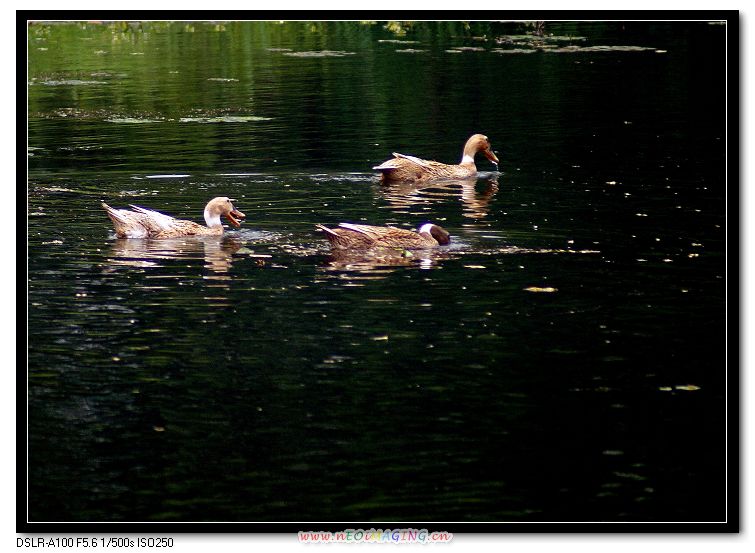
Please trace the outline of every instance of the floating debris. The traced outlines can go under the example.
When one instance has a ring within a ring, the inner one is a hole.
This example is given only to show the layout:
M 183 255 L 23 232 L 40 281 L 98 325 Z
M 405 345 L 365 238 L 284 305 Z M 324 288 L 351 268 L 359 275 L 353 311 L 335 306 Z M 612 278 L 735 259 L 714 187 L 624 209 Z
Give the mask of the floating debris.
M 674 390 L 687 391 L 696 391 L 702 389 L 698 386 L 694 385 L 687 384 L 689 385 L 676 385 L 672 387 L 670 386 L 664 386 L 658 387 L 659 391 L 669 392 Z
M 407 48 L 409 49 L 399 49 L 395 50 L 395 52 L 400 53 L 422 53 L 427 52 L 427 50 L 417 49 Z
M 531 286 L 533 287 L 528 287 L 523 290 L 525 291 L 537 293 L 550 293 L 557 292 L 557 288 L 551 287 L 537 287 Z
M 676 390 L 689 391 L 696 391 L 702 389 L 698 386 L 694 385 L 677 385 L 674 387 Z
M 225 78 L 213 77 L 207 79 L 208 81 L 223 82 L 239 82 L 239 79 L 233 78 Z

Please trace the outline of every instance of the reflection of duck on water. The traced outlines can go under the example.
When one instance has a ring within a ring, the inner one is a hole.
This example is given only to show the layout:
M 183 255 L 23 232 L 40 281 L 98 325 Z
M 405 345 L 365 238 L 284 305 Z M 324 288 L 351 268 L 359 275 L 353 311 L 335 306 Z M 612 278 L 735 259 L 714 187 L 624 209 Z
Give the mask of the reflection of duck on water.
M 441 182 L 421 184 L 413 183 L 392 183 L 381 187 L 380 192 L 394 209 L 398 210 L 421 204 L 440 202 L 461 197 L 464 207 L 464 216 L 472 218 L 482 218 L 488 215 L 492 198 L 498 190 L 498 183 L 496 174 L 482 181 L 482 187 L 478 192 L 477 179 L 461 179 Z
M 447 257 L 447 252 L 429 249 L 409 251 L 392 248 L 374 248 L 366 250 L 333 249 L 328 257 L 327 265 L 323 268 L 327 271 L 346 272 L 356 272 L 360 274 L 360 279 L 381 279 L 393 272 L 395 268 L 413 266 L 425 269 L 436 265 L 439 259 Z
M 230 270 L 233 260 L 233 254 L 241 248 L 242 244 L 238 238 L 234 237 L 206 236 L 208 237 L 192 237 L 157 240 L 141 239 L 116 239 L 113 243 L 112 256 L 117 259 L 111 260 L 114 264 L 138 266 L 142 267 L 158 265 L 154 260 L 177 260 L 181 259 L 203 257 L 206 267 L 215 273 L 224 274 Z

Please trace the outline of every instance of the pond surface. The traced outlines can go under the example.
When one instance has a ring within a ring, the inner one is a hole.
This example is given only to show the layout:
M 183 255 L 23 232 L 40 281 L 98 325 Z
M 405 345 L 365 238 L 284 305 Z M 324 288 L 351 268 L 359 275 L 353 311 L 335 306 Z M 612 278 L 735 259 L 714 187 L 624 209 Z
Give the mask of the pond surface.
M 719 521 L 724 519 L 725 437 L 725 215 L 724 24 L 548 23 L 545 30 L 557 38 L 534 40 L 522 26 L 498 23 L 194 23 L 33 24 L 29 29 L 28 323 L 29 521 Z M 207 200 L 228 195 L 248 219 L 219 239 L 117 240 L 100 202 L 120 207 L 136 204 L 199 222 Z M 452 243 L 436 251 L 396 257 L 333 256 L 315 224 L 335 225 L 342 221 L 413 228 L 431 220 L 450 231 Z M 466 139 L 476 131 L 488 135 L 501 162 L 498 170 L 480 155 L 478 181 L 382 186 L 372 169 L 395 151 L 455 164 Z

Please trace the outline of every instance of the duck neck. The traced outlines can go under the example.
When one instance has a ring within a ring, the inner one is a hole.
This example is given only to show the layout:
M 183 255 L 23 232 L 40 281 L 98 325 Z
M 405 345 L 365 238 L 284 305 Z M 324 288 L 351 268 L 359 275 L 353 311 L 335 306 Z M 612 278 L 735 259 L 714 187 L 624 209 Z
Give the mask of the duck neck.
M 431 232 L 434 226 L 432 223 L 426 223 L 419 228 L 417 232 L 422 236 L 426 238 L 431 240 L 435 240 L 435 239 Z
M 475 166 L 474 158 L 477 152 L 472 145 L 468 143 L 465 146 L 462 159 L 460 163 L 462 165 L 468 165 Z
M 204 218 L 208 227 L 213 228 L 221 227 L 222 229 L 222 224 L 220 220 L 220 214 L 211 212 L 207 207 L 204 211 Z

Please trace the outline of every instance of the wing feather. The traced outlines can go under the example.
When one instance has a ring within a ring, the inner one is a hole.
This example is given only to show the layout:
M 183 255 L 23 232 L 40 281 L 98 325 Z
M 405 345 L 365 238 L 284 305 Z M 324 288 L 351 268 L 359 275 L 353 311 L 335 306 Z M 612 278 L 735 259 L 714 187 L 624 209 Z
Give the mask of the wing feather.
M 174 228 L 177 221 L 175 218 L 164 214 L 157 211 L 130 204 L 130 207 L 135 211 L 147 217 L 150 222 L 152 227 L 157 227 L 159 230 L 164 231 Z

